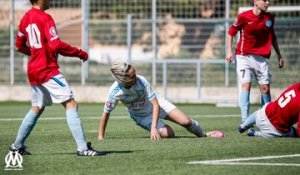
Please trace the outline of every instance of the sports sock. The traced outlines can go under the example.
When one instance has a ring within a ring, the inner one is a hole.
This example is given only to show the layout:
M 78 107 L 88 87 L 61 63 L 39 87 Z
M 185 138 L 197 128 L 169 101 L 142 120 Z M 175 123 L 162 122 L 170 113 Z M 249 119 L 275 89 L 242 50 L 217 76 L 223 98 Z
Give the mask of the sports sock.
M 291 127 L 289 132 L 288 133 L 288 137 L 297 137 L 297 135 L 298 137 L 297 132 L 296 128 L 292 127 Z
M 188 131 L 194 134 L 198 137 L 204 137 L 205 135 L 205 133 L 201 126 L 198 124 L 198 122 L 192 119 L 191 118 L 192 124 L 191 126 L 186 128 Z
M 261 96 L 261 107 L 262 107 L 267 103 L 271 101 L 271 97 L 270 93 L 264 94 L 266 93 L 262 93 Z
M 26 139 L 30 134 L 36 123 L 38 119 L 39 115 L 31 110 L 29 110 L 29 111 L 25 116 L 20 126 L 16 139 L 14 144 L 17 149 L 19 149 L 23 147 Z
M 253 127 L 253 126 L 256 122 L 256 118 L 257 114 L 258 111 L 256 111 L 250 115 L 240 126 L 243 128 L 247 129 Z
M 84 134 L 83 129 L 80 118 L 79 118 L 77 110 L 74 108 L 70 109 L 69 108 L 66 112 L 67 120 L 68 125 L 75 140 L 77 144 L 78 150 L 80 151 L 87 150 L 87 143 L 86 143 Z
M 240 97 L 240 101 L 241 117 L 242 117 L 241 120 L 243 122 L 245 121 L 249 114 L 250 102 L 250 98 L 249 100 L 250 94 L 250 92 L 248 91 L 242 90 Z

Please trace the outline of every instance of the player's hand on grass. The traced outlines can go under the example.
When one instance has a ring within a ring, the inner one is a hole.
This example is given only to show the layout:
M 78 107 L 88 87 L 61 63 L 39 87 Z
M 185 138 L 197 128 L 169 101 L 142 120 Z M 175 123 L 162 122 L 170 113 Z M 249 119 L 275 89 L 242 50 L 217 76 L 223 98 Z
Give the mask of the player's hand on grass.
M 157 140 L 161 139 L 161 137 L 157 129 L 155 128 L 151 128 L 151 139 L 153 140 Z

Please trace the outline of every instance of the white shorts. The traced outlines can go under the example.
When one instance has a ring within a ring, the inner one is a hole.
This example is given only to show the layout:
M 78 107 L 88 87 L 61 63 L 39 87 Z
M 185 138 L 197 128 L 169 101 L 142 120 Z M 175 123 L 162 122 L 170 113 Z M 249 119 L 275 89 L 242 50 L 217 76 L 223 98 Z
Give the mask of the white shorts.
M 261 136 L 266 138 L 279 137 L 289 137 L 290 135 L 292 136 L 295 134 L 290 132 L 295 132 L 294 131 L 292 128 L 288 133 L 283 133 L 277 130 L 270 122 L 268 118 L 265 113 L 265 110 L 267 105 L 263 105 L 265 106 L 259 110 L 256 117 L 256 125 L 259 129 L 261 133 Z
M 271 82 L 271 75 L 269 72 L 269 68 L 267 60 L 263 57 L 258 55 L 236 55 L 236 69 L 238 77 L 239 83 L 243 84 L 251 82 L 252 78 L 255 77 L 260 85 L 265 84 L 270 84 Z
M 32 104 L 32 106 L 37 106 L 41 108 L 45 106 L 49 106 L 53 104 L 51 103 L 62 103 L 74 97 L 73 93 L 63 75 L 62 74 L 58 74 L 50 79 L 46 82 L 41 85 L 35 85 L 31 86 Z
M 176 108 L 176 106 L 164 98 L 157 94 L 156 93 L 156 97 L 160 107 L 159 117 L 157 125 L 157 129 L 160 131 L 166 125 L 164 121 L 163 120 L 170 112 Z M 153 115 L 152 112 L 148 114 L 150 115 L 140 118 L 142 117 L 135 117 L 131 115 L 131 116 L 136 122 L 136 124 L 149 131 L 151 130 L 152 123 L 152 119 Z

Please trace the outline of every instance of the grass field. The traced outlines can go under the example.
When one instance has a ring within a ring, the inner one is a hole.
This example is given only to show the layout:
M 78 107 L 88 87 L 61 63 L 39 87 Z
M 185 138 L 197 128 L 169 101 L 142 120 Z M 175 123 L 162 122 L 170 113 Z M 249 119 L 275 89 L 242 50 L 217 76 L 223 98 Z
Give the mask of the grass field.
M 5 171 L 5 158 L 9 146 L 13 142 L 24 114 L 28 111 L 30 104 L 26 103 L 6 102 L 8 103 L 0 103 L 0 151 L 1 163 L 0 174 L 23 174 L 34 175 L 47 174 L 51 175 L 62 174 L 82 175 L 87 174 L 100 174 L 105 175 L 109 174 L 136 175 L 146 174 L 183 175 L 199 174 L 214 175 L 260 174 L 269 175 L 288 174 L 300 174 L 300 139 L 288 138 L 268 139 L 248 137 L 237 133 L 236 127 L 240 120 L 238 108 L 218 108 L 212 105 L 178 105 L 182 110 L 198 121 L 207 130 L 220 129 L 225 132 L 225 137 L 221 139 L 205 138 L 196 138 L 183 128 L 168 122 L 176 132 L 176 138 L 156 141 L 149 139 L 149 133 L 140 128 L 129 118 L 121 105 L 113 112 L 108 124 L 106 139 L 102 141 L 97 141 L 97 136 L 100 114 L 103 108 L 102 104 L 80 104 L 80 114 L 86 133 L 87 140 L 92 141 L 94 148 L 104 151 L 106 155 L 99 157 L 76 157 L 76 146 L 66 123 L 63 107 L 59 105 L 55 105 L 46 109 L 26 143 L 29 151 L 34 155 L 23 157 L 23 170 L 15 170 Z M 200 162 L 193 162 L 196 164 L 188 164 L 188 162 L 195 161 L 222 160 L 225 159 L 236 159 L 235 161 L 229 160 L 225 161 L 205 162 L 208 164 L 197 164 Z M 242 160 L 242 158 L 251 158 L 256 157 L 252 160 Z

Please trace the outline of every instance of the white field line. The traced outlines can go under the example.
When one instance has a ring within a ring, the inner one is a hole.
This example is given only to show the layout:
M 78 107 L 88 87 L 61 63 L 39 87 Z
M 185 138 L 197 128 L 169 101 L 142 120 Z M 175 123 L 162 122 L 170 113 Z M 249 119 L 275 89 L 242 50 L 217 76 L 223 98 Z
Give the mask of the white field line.
M 290 163 L 263 163 L 247 162 L 218 162 L 220 163 L 214 162 L 216 163 L 207 163 L 204 165 L 248 165 L 263 166 L 285 166 L 300 167 L 300 164 Z M 203 164 L 205 163 L 200 163 Z
M 242 161 L 246 161 L 261 160 L 274 159 L 285 158 L 300 157 L 300 154 L 295 154 L 291 155 L 285 155 L 271 156 L 255 157 L 241 158 L 229 159 L 215 160 L 197 161 L 191 161 L 186 164 L 195 164 L 214 165 L 249 165 L 266 166 L 295 166 L 300 167 L 300 164 L 296 163 L 268 163 L 250 162 L 239 162 Z
M 240 117 L 240 115 L 236 114 L 232 115 L 190 115 L 191 118 L 225 118 Z M 39 120 L 64 120 L 67 118 L 65 117 L 45 117 L 41 116 Z M 0 121 L 19 121 L 23 120 L 23 118 L 0 118 Z M 81 117 L 82 120 L 100 120 L 100 117 L 94 116 L 90 116 L 92 117 Z M 130 117 L 128 116 L 113 116 L 115 117 L 110 117 L 110 119 L 130 119 Z
M 100 131 L 96 130 L 87 130 L 84 132 L 91 133 L 98 133 Z

